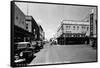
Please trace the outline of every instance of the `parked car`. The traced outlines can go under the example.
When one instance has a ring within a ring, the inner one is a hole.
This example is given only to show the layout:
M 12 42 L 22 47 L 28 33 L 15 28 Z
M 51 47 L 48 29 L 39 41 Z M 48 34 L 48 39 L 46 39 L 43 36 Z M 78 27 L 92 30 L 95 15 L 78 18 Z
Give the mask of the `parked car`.
M 34 49 L 35 54 L 36 53 L 40 51 L 40 47 L 38 46 L 38 42 L 36 41 L 32 41 L 32 46 Z
M 19 43 L 15 43 L 14 48 L 15 46 L 14 51 L 14 60 L 15 58 L 14 62 L 17 63 L 25 63 L 25 64 L 30 62 L 30 58 L 31 60 L 34 56 L 34 49 L 31 45 L 30 42 L 17 42 Z
M 43 43 L 42 41 L 37 41 L 37 43 L 40 49 L 42 49 L 44 44 Z
M 40 49 L 42 49 L 44 44 L 43 43 L 42 41 L 36 41 L 36 44 L 34 45 L 35 49 L 34 49 L 36 53 L 40 51 Z

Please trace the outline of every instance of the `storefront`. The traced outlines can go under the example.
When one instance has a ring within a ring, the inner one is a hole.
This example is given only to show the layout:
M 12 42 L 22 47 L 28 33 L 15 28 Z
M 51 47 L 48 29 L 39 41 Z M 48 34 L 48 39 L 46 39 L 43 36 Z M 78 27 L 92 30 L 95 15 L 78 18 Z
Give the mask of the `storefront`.
M 62 36 L 58 38 L 57 39 L 58 44 L 62 45 L 73 44 L 89 44 L 89 37 L 62 37 Z
M 17 26 L 14 26 L 14 42 L 25 42 L 23 41 L 30 42 L 31 40 L 32 35 L 33 37 L 32 33 L 30 33 L 27 31 Z

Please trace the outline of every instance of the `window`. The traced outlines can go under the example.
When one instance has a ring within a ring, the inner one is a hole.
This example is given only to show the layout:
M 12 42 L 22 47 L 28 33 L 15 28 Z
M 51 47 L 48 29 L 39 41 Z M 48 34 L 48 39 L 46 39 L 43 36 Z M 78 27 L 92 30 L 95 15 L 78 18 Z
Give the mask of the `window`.
M 75 34 L 72 36 L 75 37 Z
M 83 30 L 83 25 L 82 28 Z
M 70 26 L 66 26 L 67 29 L 70 29 Z
M 84 26 L 82 26 L 82 29 L 84 29 Z
M 77 30 L 79 30 L 79 26 L 77 26 Z
M 72 26 L 69 26 L 69 30 L 70 28 Z
M 26 24 L 26 29 L 28 29 L 28 24 Z
M 22 21 L 22 24 L 24 24 L 24 21 Z
M 36 31 L 34 28 L 34 33 L 35 35 Z
M 74 31 L 75 30 L 75 26 L 73 26 Z
M 86 28 L 84 25 L 84 30 Z
M 82 29 L 85 29 L 87 27 L 83 26 L 82 25 Z
M 75 26 L 72 27 L 75 28 Z
M 83 37 L 85 37 L 85 34 L 83 34 Z
M 89 28 L 90 27 L 87 27 L 87 31 Z
M 18 20 L 18 16 L 16 16 L 17 21 Z
M 68 26 L 65 27 L 68 28 Z

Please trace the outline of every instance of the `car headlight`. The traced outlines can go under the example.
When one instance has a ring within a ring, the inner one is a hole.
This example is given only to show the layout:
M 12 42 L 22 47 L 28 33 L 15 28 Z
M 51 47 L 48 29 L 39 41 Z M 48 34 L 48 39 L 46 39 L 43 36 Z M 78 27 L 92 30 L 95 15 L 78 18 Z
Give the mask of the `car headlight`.
M 23 56 L 23 52 L 22 53 L 21 51 L 20 56 Z

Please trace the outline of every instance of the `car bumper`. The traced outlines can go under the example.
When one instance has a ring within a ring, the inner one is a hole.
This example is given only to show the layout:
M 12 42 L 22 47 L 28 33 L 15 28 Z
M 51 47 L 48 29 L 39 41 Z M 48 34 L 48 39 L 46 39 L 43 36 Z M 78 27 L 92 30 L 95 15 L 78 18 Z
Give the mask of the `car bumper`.
M 14 61 L 16 63 L 24 62 L 26 60 L 24 59 L 19 59 Z

